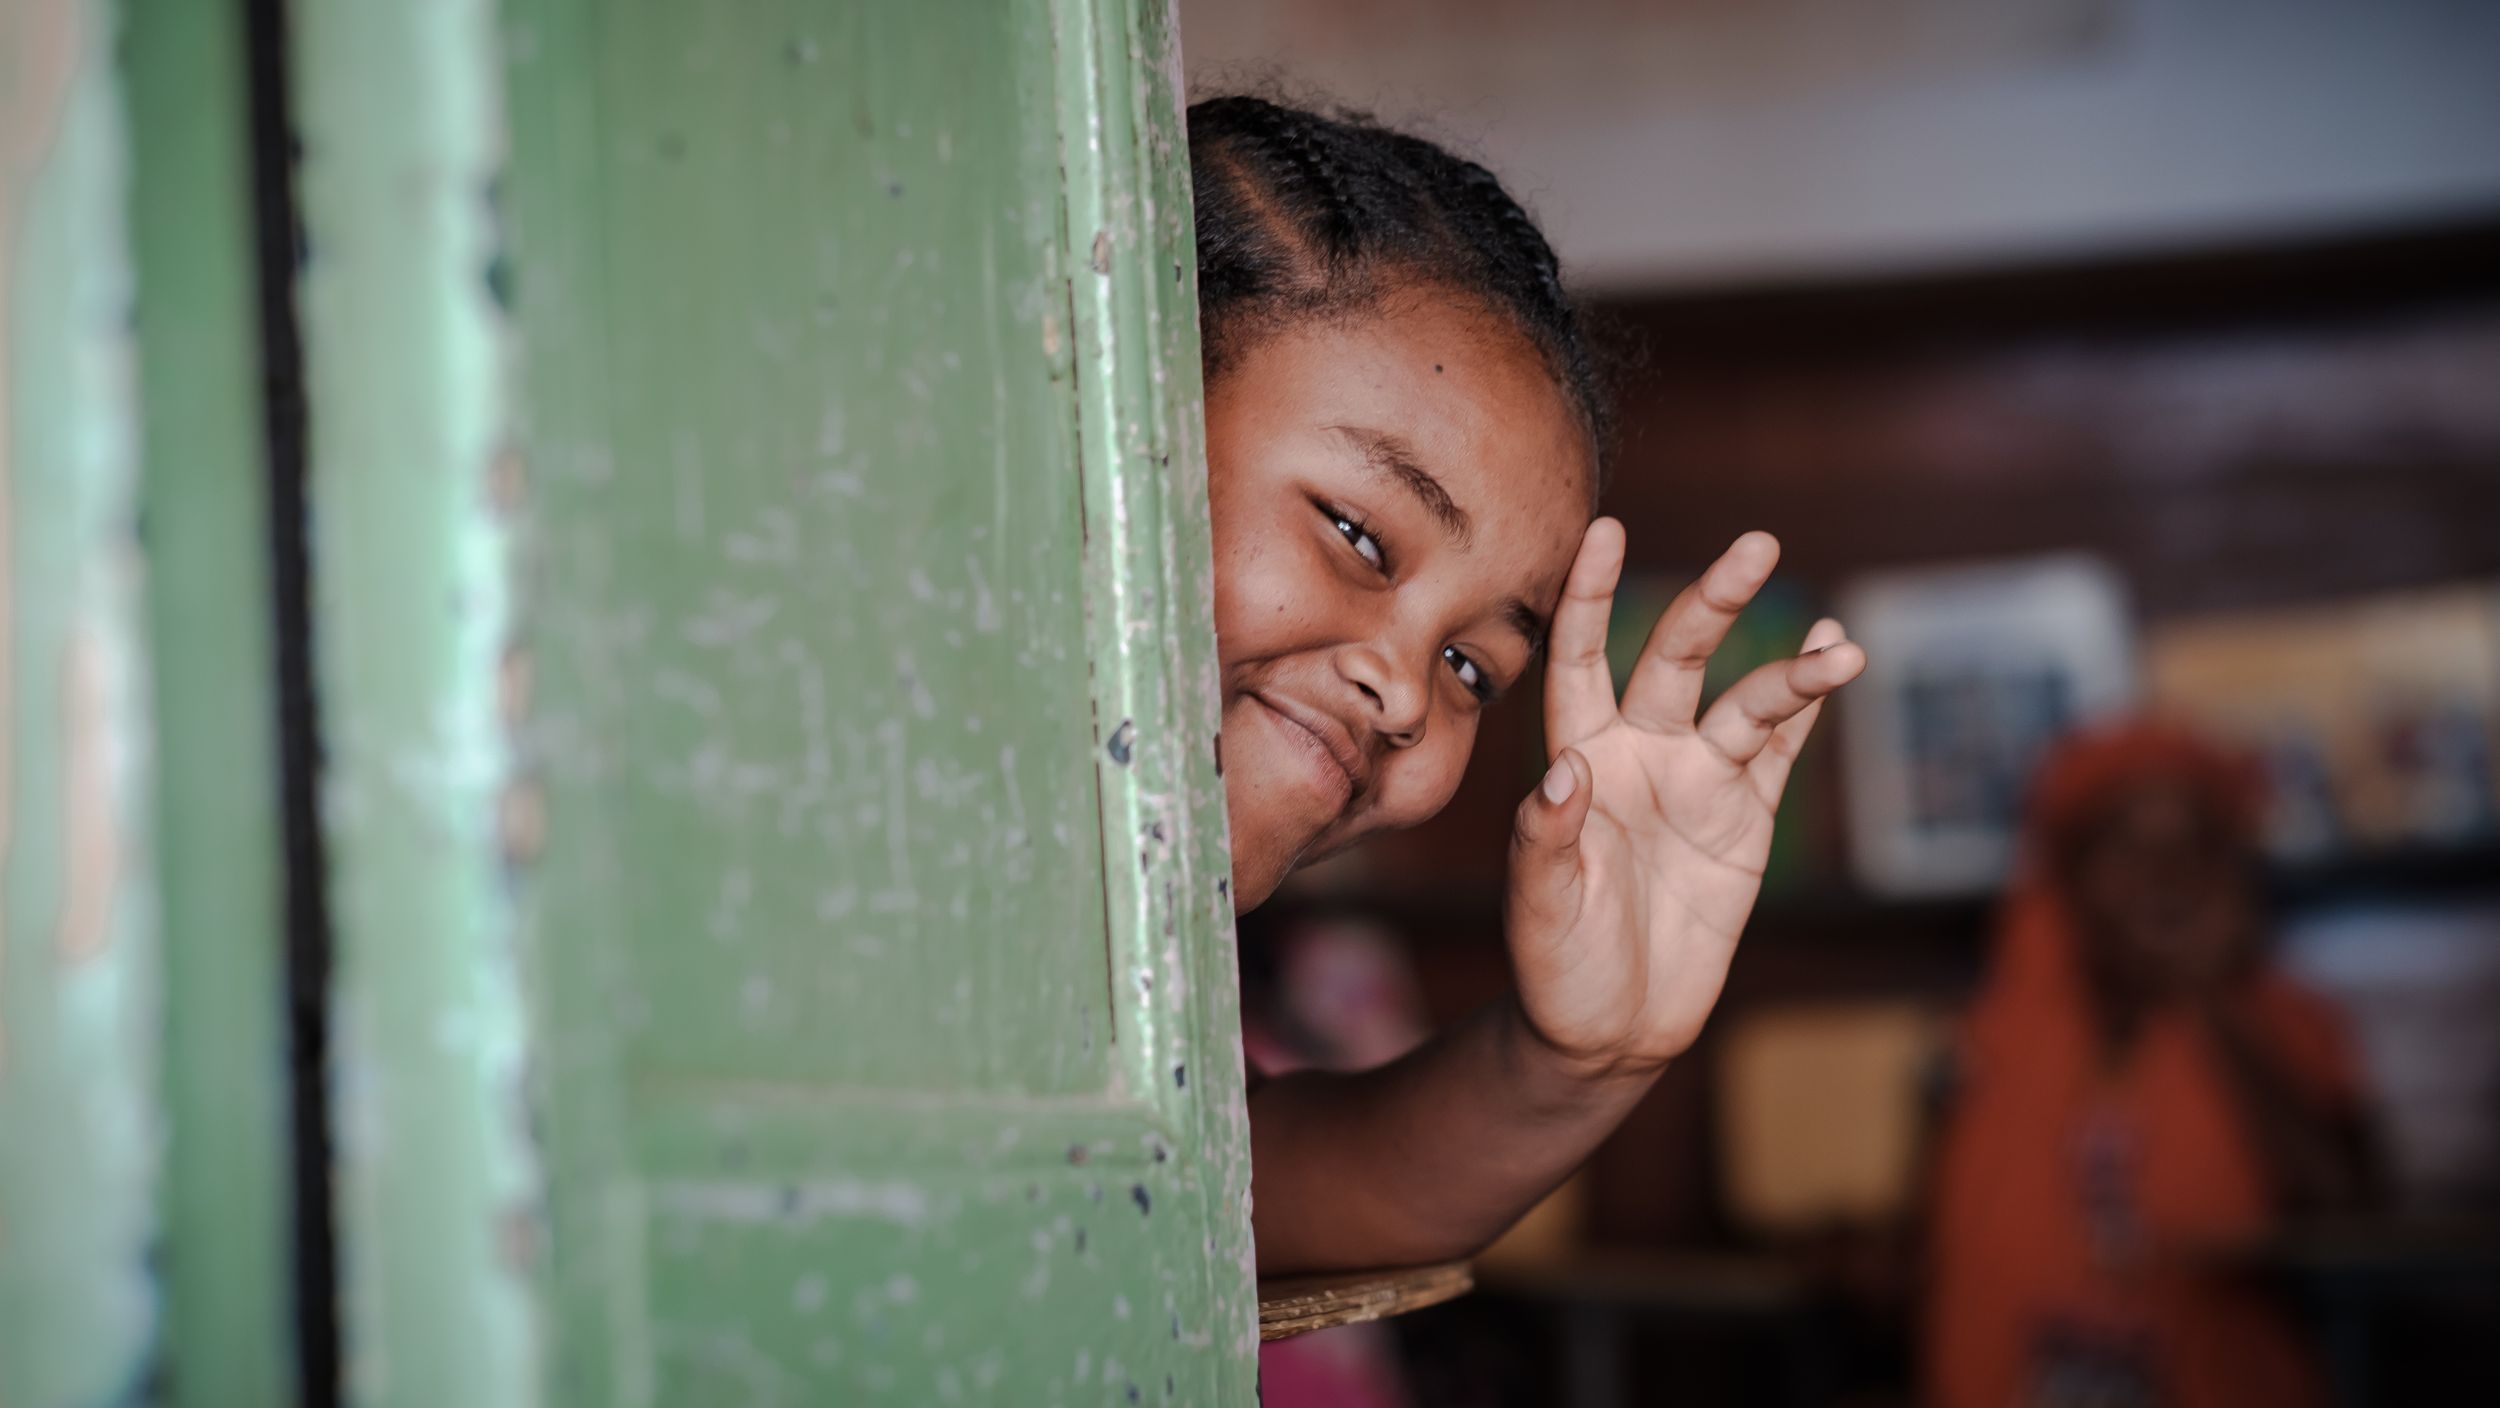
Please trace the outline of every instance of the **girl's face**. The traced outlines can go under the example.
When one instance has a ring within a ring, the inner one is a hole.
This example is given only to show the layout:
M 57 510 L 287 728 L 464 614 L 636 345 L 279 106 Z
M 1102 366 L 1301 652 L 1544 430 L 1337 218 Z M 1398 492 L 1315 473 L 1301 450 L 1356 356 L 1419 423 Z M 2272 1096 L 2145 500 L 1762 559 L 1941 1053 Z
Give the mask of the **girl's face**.
M 1296 864 L 1334 853 L 1368 835 L 1425 821 L 1450 799 L 1466 766 L 1481 711 L 1519 681 L 1540 641 L 1593 510 L 1594 472 L 1585 433 L 1564 394 L 1526 338 L 1463 298 L 1417 294 L 1354 317 L 1303 321 L 1263 336 L 1206 391 L 1216 619 L 1223 703 L 1221 754 L 1227 787 L 1237 910 L 1262 902 Z

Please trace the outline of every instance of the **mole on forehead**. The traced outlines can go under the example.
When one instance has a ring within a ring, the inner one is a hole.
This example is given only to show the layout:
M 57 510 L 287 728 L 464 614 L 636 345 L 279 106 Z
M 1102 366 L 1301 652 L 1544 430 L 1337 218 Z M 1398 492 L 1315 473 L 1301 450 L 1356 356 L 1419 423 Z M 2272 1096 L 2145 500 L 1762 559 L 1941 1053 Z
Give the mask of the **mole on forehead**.
M 1359 448 L 1372 468 L 1410 493 L 1453 541 L 1464 546 L 1472 537 L 1472 519 L 1454 500 L 1440 480 L 1421 465 L 1410 442 L 1393 433 L 1355 426 L 1335 425 L 1328 428 Z

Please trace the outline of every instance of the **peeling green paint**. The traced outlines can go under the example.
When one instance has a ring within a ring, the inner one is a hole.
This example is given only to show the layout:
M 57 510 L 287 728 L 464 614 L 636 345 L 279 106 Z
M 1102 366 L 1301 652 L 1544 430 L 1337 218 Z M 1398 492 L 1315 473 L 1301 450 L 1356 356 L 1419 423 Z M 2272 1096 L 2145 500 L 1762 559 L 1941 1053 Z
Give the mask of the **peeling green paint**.
M 136 512 L 137 472 L 125 194 L 126 139 L 112 64 L 113 8 L 86 0 L 33 0 L 0 11 L 0 1400 L 16 1408 L 73 1408 L 133 1400 L 146 1382 L 157 1332 L 157 1289 L 150 1264 L 162 1129 L 156 1113 L 157 946 L 145 804 L 149 758 Z
M 331 1084 L 343 1290 L 341 1318 L 347 1401 L 376 1408 L 514 1408 L 539 1401 L 540 1328 L 532 1262 L 537 1176 L 524 1101 L 528 1030 L 521 1005 L 505 821 L 526 812 L 501 706 L 512 576 L 496 484 L 511 411 L 505 328 L 487 284 L 499 238 L 490 194 L 504 145 L 493 6 L 484 0 L 343 0 L 294 7 L 291 64 L 303 150 L 299 189 L 310 255 L 296 288 L 307 373 L 316 681 L 326 763 L 322 801 L 335 951 Z

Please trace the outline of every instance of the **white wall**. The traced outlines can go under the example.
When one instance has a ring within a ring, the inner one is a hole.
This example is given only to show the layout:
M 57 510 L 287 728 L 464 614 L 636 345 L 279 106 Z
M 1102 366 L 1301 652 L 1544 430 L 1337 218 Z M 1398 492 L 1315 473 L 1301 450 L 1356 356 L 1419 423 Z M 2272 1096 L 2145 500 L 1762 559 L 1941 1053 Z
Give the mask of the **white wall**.
M 2255 238 L 2348 233 L 2500 211 L 2500 0 L 1267 0 L 1180 0 L 1186 65 L 1200 94 L 1282 79 L 1289 93 L 1361 105 L 1470 149 L 1531 201 L 1582 285 L 1621 288 L 1818 277 L 2185 247 Z

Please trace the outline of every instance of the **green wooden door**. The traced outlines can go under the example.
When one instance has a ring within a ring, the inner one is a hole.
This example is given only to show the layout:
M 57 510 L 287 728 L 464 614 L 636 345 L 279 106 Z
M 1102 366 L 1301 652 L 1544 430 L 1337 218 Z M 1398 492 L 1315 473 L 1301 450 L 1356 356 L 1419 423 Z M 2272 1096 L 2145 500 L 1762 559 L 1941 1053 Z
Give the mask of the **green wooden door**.
M 205 1408 L 287 1402 L 290 1382 L 282 876 L 263 451 L 241 8 L 176 0 L 31 0 L 0 8 L 0 1405 L 51 1408 L 146 1402 Z
M 395 1405 L 1247 1402 L 1256 1323 L 1214 685 L 1186 170 L 1170 14 L 1143 0 L 729 4 L 344 2 L 298 6 L 293 49 L 308 260 L 299 285 L 310 391 L 314 574 L 337 978 L 334 1076 L 352 1400 Z

